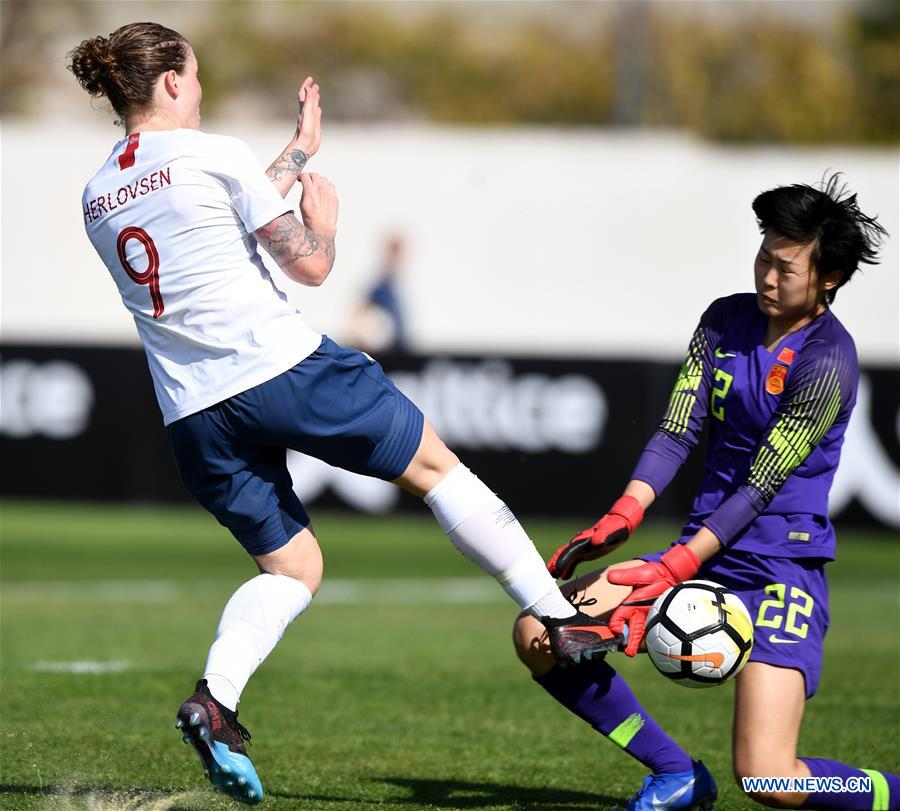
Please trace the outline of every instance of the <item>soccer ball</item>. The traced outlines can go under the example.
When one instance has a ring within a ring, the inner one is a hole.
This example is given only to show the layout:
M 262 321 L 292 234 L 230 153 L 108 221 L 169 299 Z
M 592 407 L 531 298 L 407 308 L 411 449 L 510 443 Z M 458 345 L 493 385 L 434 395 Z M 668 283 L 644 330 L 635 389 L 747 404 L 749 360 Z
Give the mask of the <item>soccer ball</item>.
M 693 580 L 675 585 L 657 598 L 649 612 L 645 638 L 649 657 L 659 672 L 683 686 L 695 688 L 719 685 L 734 677 L 747 662 L 753 643 L 753 627 L 749 613 L 741 600 L 725 587 L 710 581 Z

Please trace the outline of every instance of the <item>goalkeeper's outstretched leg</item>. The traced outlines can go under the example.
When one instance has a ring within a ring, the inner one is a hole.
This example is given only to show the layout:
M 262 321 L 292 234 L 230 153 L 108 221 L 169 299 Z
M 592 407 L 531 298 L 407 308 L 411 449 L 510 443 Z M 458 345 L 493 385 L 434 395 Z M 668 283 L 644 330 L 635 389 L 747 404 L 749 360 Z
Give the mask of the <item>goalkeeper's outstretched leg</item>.
M 703 764 L 696 761 L 667 734 L 640 704 L 625 681 L 602 656 L 576 666 L 563 667 L 554 655 L 550 645 L 550 635 L 536 619 L 524 613 L 517 618 L 512 635 L 519 659 L 531 670 L 533 679 L 556 700 L 626 752 L 649 768 L 651 772 L 639 790 L 629 801 L 628 809 L 710 809 L 718 793 L 715 782 Z M 608 581 L 609 570 L 624 570 L 643 565 L 643 560 L 633 560 L 591 573 L 561 587 L 573 604 L 602 624 L 631 590 L 629 586 L 617 586 Z

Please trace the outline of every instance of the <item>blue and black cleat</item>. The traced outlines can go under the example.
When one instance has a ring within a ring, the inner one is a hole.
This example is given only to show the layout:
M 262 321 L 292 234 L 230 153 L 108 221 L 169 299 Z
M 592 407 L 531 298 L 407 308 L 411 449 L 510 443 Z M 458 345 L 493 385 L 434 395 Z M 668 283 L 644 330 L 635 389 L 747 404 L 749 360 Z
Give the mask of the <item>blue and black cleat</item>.
M 245 751 L 244 742 L 250 740 L 250 734 L 237 720 L 237 713 L 220 704 L 210 693 L 205 679 L 201 679 L 196 686 L 196 692 L 180 706 L 177 716 L 176 727 L 182 732 L 184 742 L 192 744 L 199 755 L 207 776 L 215 788 L 225 793 L 233 799 L 250 804 L 259 803 L 263 797 L 262 787 L 253 765 Z
M 712 811 L 717 795 L 717 786 L 711 774 L 700 761 L 695 761 L 691 771 L 675 773 L 649 775 L 638 792 L 629 799 L 626 811 Z

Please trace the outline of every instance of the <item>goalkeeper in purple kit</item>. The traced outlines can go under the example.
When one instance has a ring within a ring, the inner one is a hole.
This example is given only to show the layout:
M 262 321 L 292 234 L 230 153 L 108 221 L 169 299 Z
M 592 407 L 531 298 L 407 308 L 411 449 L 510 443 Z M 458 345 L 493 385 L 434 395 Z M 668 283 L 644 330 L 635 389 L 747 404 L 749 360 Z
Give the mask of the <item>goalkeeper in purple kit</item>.
M 736 679 L 733 751 L 734 777 L 824 778 L 830 792 L 785 791 L 775 784 L 747 791 L 756 801 L 774 807 L 857 810 L 900 809 L 900 777 L 823 758 L 797 757 L 797 742 L 805 703 L 817 690 L 829 617 L 825 564 L 835 558 L 835 532 L 828 518 L 827 501 L 856 394 L 858 371 L 854 341 L 830 309 L 838 289 L 848 282 L 860 263 L 874 264 L 884 228 L 862 212 L 834 175 L 821 190 L 807 185 L 780 187 L 760 194 L 752 203 L 763 236 L 754 267 L 756 293 L 738 294 L 712 302 L 699 321 L 660 426 L 642 453 L 623 495 L 600 521 L 558 550 L 548 565 L 552 574 L 568 580 L 580 562 L 596 559 L 621 546 L 640 523 L 646 510 L 674 477 L 706 425 L 708 432 L 705 474 L 680 538 L 665 551 L 586 574 L 567 585 L 570 598 L 588 614 L 608 621 L 613 633 L 628 632 L 627 655 L 634 656 L 641 646 L 647 614 L 656 597 L 678 582 L 700 577 L 723 584 L 741 597 L 755 622 L 755 640 L 748 664 Z M 639 791 L 629 800 L 628 809 L 712 809 L 718 789 L 709 771 L 683 750 L 645 711 L 620 675 L 602 658 L 563 669 L 553 657 L 543 625 L 521 614 L 513 632 L 518 655 L 547 693 L 652 770 Z M 578 630 L 569 626 L 552 648 L 559 651 Z

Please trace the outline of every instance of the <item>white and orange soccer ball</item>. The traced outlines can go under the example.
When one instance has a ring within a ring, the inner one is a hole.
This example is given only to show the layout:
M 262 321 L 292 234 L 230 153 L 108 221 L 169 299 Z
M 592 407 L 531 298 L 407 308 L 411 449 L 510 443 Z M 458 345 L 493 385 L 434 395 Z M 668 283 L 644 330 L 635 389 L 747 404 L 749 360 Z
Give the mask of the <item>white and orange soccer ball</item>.
M 741 600 L 725 587 L 710 581 L 694 580 L 675 585 L 657 598 L 649 613 L 645 636 L 647 651 L 651 660 L 661 674 L 681 685 L 696 688 L 720 685 L 734 677 L 745 665 L 753 645 L 753 626 L 749 613 Z

